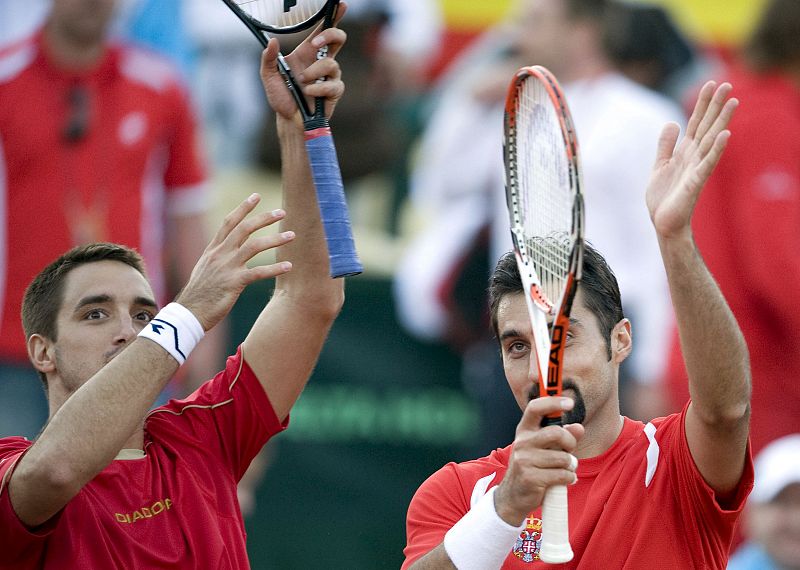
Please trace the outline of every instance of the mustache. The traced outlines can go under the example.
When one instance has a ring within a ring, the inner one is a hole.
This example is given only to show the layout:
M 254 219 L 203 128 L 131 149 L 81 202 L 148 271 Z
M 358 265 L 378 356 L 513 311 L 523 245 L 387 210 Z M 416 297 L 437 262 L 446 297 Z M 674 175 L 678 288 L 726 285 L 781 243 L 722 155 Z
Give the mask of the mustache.
M 576 384 L 572 379 L 568 378 L 562 381 L 562 390 L 572 390 L 575 394 L 577 398 L 582 397 L 582 393 Z M 540 397 L 540 386 L 538 382 L 533 384 L 529 393 L 529 401 L 536 399 Z

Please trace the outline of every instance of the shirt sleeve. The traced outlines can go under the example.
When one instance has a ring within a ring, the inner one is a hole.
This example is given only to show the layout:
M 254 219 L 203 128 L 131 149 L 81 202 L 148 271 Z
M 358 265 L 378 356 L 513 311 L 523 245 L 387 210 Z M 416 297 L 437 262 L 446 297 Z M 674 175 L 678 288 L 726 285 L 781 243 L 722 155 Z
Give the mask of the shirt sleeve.
M 30 529 L 20 520 L 11 503 L 9 495 L 9 481 L 16 466 L 29 448 L 31 444 L 22 438 L 9 438 L 4 442 L 0 443 L 0 544 L 4 546 L 0 550 L 0 568 L 16 568 L 27 567 L 41 556 L 42 548 L 47 538 L 55 529 L 62 513 L 57 514 L 44 524 L 34 529 Z
M 154 436 L 175 437 L 177 433 L 192 440 L 195 445 L 201 446 L 217 456 L 224 465 L 229 468 L 236 480 L 240 480 L 252 460 L 271 437 L 288 427 L 288 417 L 282 423 L 278 418 L 260 382 L 245 361 L 240 347 L 236 354 L 228 358 L 226 368 L 184 400 L 172 400 L 154 411 L 147 417 L 146 430 Z
M 170 117 L 172 125 L 168 156 L 168 161 L 164 177 L 164 184 L 167 194 L 167 210 L 170 215 L 183 216 L 201 213 L 207 211 L 210 201 L 210 195 L 207 180 L 206 162 L 199 136 L 198 123 L 192 103 L 187 93 L 177 81 L 169 93 L 172 104 L 172 112 Z
M 703 552 L 707 562 L 726 559 L 737 522 L 753 485 L 754 475 L 750 445 L 748 441 L 743 472 L 736 489 L 722 506 L 715 492 L 704 479 L 697 467 L 691 454 L 685 432 L 685 420 L 689 404 L 687 403 L 680 414 L 675 414 L 667 417 L 657 426 L 656 437 L 661 451 L 665 456 L 662 464 L 667 469 L 672 490 L 680 507 L 687 514 L 683 519 L 686 525 L 684 532 L 689 539 L 698 542 L 695 552 Z
M 470 507 L 464 494 L 459 492 L 462 487 L 459 480 L 455 464 L 450 463 L 429 477 L 419 488 L 412 499 L 408 509 L 406 526 L 407 544 L 404 550 L 405 560 L 402 566 L 402 570 L 406 569 L 416 561 L 443 542 L 445 534 L 468 512 Z

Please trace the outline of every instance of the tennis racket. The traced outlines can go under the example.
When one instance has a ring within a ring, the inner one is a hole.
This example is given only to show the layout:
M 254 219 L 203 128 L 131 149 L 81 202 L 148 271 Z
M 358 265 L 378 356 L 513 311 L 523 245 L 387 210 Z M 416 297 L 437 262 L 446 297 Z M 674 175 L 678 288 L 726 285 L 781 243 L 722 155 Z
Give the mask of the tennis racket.
M 338 160 L 329 123 L 324 114 L 324 99 L 316 97 L 314 109 L 310 108 L 283 55 L 278 55 L 278 68 L 299 108 L 304 124 L 307 151 L 314 181 L 329 254 L 331 277 L 340 277 L 359 274 L 363 269 L 356 252 Z M 331 27 L 335 17 L 340 0 L 222 0 L 234 12 L 266 48 L 270 34 L 290 34 L 305 30 L 321 21 L 324 28 Z M 327 46 L 323 46 L 317 53 L 317 59 L 327 56 Z
M 578 146 L 572 120 L 562 91 L 553 75 L 543 66 L 521 68 L 513 79 L 507 95 L 504 122 L 504 154 L 506 178 L 506 194 L 514 249 L 532 325 L 534 345 L 532 366 L 537 366 L 540 395 L 559 396 L 562 390 L 562 365 L 571 308 L 581 274 L 583 249 L 584 217 L 578 158 Z M 540 557 L 543 562 L 562 563 L 571 560 L 574 554 L 569 543 L 567 493 L 566 486 L 553 486 L 546 491 L 542 506 L 542 538 Z M 561 425 L 560 413 L 544 418 L 543 425 Z

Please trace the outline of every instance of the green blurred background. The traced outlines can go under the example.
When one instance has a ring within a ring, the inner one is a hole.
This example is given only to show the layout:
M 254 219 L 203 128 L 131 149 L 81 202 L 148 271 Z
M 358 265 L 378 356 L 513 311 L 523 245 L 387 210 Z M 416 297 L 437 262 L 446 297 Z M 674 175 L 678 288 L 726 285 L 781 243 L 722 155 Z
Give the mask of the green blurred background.
M 405 511 L 415 490 L 424 479 L 448 461 L 465 459 L 479 429 L 479 414 L 460 386 L 458 356 L 441 346 L 421 344 L 403 333 L 395 319 L 389 279 L 364 276 L 348 279 L 346 304 L 332 331 L 310 383 L 293 410 L 289 429 L 272 440 L 266 474 L 258 489 L 256 513 L 247 519 L 248 548 L 253 568 L 305 569 L 310 568 L 356 569 L 399 568 L 405 543 Z M 232 313 L 232 338 L 243 338 L 270 294 L 269 285 L 248 287 Z

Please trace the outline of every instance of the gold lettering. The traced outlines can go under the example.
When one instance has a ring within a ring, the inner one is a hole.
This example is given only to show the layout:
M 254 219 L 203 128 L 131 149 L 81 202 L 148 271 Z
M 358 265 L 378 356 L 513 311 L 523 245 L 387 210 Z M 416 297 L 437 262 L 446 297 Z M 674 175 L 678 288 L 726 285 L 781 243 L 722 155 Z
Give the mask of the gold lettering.
M 116 521 L 122 524 L 126 523 L 130 524 L 139 520 L 147 518 L 152 518 L 166 510 L 169 510 L 173 505 L 173 501 L 167 497 L 166 499 L 158 500 L 149 507 L 143 507 L 140 509 L 127 514 L 119 513 L 114 514 Z

